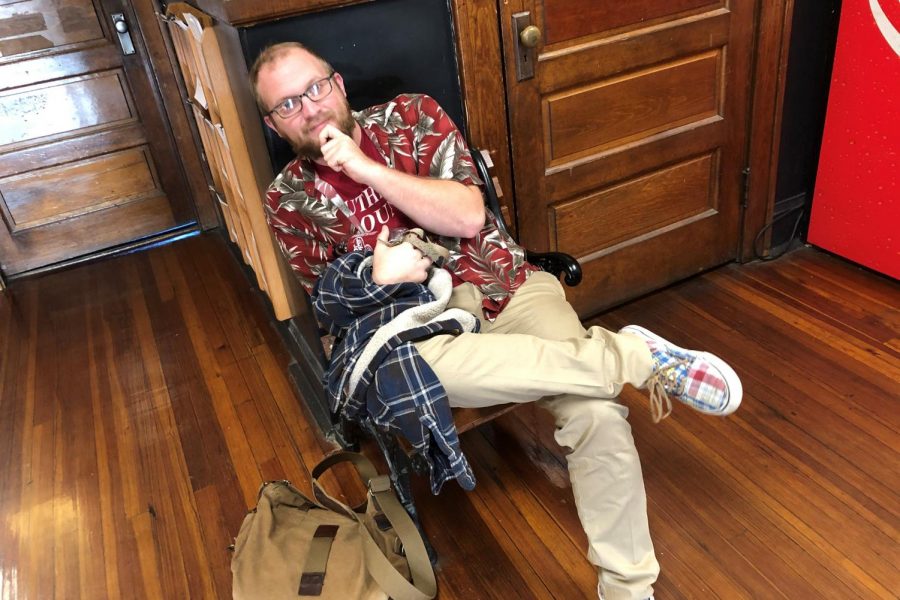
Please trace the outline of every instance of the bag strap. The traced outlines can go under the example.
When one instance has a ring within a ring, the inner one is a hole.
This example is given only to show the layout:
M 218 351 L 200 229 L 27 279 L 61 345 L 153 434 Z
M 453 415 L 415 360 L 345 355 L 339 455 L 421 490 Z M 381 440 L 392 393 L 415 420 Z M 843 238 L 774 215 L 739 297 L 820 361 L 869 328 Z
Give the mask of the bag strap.
M 365 456 L 352 452 L 340 451 L 326 457 L 313 468 L 311 475 L 314 499 L 329 510 L 346 514 L 352 518 L 356 518 L 356 513 L 363 511 L 366 505 L 366 501 L 352 508 L 328 494 L 318 480 L 327 470 L 336 465 L 345 462 L 349 462 L 353 464 L 358 474 L 364 483 L 379 475 L 374 466 Z
M 345 462 L 350 462 L 356 469 L 359 475 L 364 482 L 368 482 L 369 480 L 378 476 L 379 474 L 373 464 L 366 457 L 359 453 L 344 451 L 340 451 L 332 454 L 321 460 L 313 469 L 311 473 L 312 479 L 316 480 L 329 469 L 338 464 Z
M 394 600 L 429 600 L 435 597 L 437 590 L 434 572 L 419 530 L 398 500 L 392 488 L 389 476 L 379 474 L 370 461 L 360 454 L 348 452 L 338 452 L 321 461 L 312 471 L 313 488 L 317 498 L 333 502 L 344 508 L 348 508 L 324 492 L 317 478 L 334 465 L 344 462 L 352 463 L 396 532 L 403 546 L 412 577 L 412 584 L 389 561 L 376 543 L 362 518 L 356 512 L 352 513 L 358 524 L 363 540 L 364 556 L 369 573 L 382 589 Z M 319 498 L 320 491 L 324 498 Z
M 337 525 L 319 525 L 314 534 L 306 560 L 304 564 L 298 591 L 299 596 L 317 596 L 321 595 L 325 577 L 328 559 L 333 542 L 339 528 Z
M 364 537 L 364 547 L 369 571 L 382 588 L 395 600 L 428 600 L 435 597 L 437 590 L 434 572 L 420 532 L 405 509 L 397 499 L 387 475 L 381 475 L 369 481 L 369 489 L 377 501 L 383 513 L 391 523 L 403 546 L 412 577 L 412 584 L 396 570 L 375 543 L 370 534 Z M 362 522 L 361 526 L 368 534 L 368 530 Z

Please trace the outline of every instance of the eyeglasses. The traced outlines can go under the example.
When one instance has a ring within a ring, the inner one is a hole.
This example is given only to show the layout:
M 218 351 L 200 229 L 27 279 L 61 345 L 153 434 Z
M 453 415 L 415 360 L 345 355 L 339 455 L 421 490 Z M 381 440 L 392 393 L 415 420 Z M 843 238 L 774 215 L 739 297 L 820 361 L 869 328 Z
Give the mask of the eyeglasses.
M 302 110 L 302 101 L 304 97 L 313 102 L 319 102 L 329 95 L 333 89 L 332 77 L 336 74 L 333 72 L 326 77 L 314 82 L 307 88 L 305 92 L 299 95 L 291 96 L 285 99 L 266 114 L 268 116 L 274 113 L 284 119 L 292 116 L 298 113 Z

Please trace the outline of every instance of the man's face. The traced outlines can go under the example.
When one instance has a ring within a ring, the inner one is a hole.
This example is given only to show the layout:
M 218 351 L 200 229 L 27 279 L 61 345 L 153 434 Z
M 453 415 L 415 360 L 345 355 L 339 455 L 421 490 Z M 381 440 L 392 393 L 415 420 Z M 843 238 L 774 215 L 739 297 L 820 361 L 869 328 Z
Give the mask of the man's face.
M 299 157 L 315 160 L 322 157 L 318 133 L 329 122 L 351 137 L 357 124 L 352 117 L 341 76 L 335 73 L 331 81 L 333 89 L 329 95 L 314 103 L 305 96 L 302 100 L 302 107 L 297 113 L 285 118 L 274 112 L 264 117 L 265 123 L 282 138 L 289 142 Z M 270 110 L 288 98 L 301 95 L 315 82 L 328 76 L 327 66 L 305 51 L 298 49 L 291 49 L 263 67 L 258 74 L 257 91 L 266 109 Z

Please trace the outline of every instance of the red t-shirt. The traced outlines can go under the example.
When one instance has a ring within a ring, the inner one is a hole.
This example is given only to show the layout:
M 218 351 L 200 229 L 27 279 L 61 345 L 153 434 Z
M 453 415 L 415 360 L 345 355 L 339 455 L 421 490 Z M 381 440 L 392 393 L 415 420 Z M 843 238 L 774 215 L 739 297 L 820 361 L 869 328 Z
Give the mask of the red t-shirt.
M 327 166 L 316 163 L 312 163 L 316 175 L 334 188 L 339 197 L 331 199 L 332 203 L 337 203 L 338 214 L 350 223 L 351 233 L 346 243 L 346 251 L 373 251 L 378 236 L 383 226 L 387 225 L 390 229 L 411 228 L 416 227 L 407 216 L 388 202 L 370 186 L 359 183 L 349 177 L 342 171 L 336 171 Z M 363 134 L 360 145 L 362 151 L 370 158 L 384 165 L 385 161 L 367 135 Z

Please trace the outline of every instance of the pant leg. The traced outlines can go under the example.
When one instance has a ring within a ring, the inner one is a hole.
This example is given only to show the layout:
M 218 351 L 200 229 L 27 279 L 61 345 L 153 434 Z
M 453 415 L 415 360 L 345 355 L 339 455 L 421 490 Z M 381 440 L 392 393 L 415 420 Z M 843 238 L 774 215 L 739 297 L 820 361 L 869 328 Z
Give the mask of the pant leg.
M 607 600 L 647 598 L 659 571 L 650 539 L 642 474 L 627 418 L 628 410 L 615 399 L 624 383 L 643 384 L 652 369 L 649 351 L 641 341 L 594 327 L 586 332 L 556 279 L 544 273 L 534 273 L 494 323 L 483 323 L 485 333 L 428 341 L 416 346 L 444 384 L 453 406 L 484 406 L 512 401 L 525 402 L 550 396 L 539 404 L 554 415 L 557 427 L 556 442 L 571 449 L 567 461 L 577 510 L 589 541 L 588 559 L 600 568 L 600 578 Z M 451 303 L 480 315 L 480 294 L 471 286 L 459 286 Z
M 566 457 L 577 511 L 589 542 L 588 559 L 600 569 L 600 578 L 605 600 L 631 600 L 648 598 L 653 592 L 652 586 L 660 573 L 649 531 L 646 497 L 640 463 L 627 419 L 628 408 L 614 400 L 577 398 L 571 395 L 542 401 L 541 405 L 554 415 L 557 429 L 554 436 L 558 444 L 572 449 Z
M 585 331 L 556 279 L 545 273 L 535 273 L 516 293 L 494 323 L 482 320 L 482 333 L 436 336 L 415 344 L 420 354 L 434 370 L 447 392 L 452 406 L 488 406 L 512 402 L 530 402 L 549 396 L 568 394 L 592 398 L 615 398 L 626 382 L 639 387 L 646 381 L 652 370 L 650 354 L 645 343 L 635 336 L 620 335 L 598 327 Z M 455 289 L 449 305 L 481 315 L 481 296 L 474 286 L 467 284 Z

